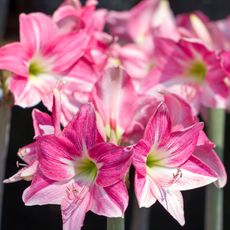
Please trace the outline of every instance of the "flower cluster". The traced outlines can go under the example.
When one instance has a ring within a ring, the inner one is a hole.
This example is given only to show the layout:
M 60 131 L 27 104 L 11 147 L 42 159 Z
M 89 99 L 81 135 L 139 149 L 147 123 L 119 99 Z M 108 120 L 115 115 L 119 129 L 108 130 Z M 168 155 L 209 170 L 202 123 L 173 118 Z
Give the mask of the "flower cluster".
M 203 123 L 198 121 L 197 115 L 209 108 L 221 108 L 228 109 L 230 105 L 230 72 L 229 55 L 230 39 L 228 33 L 229 19 L 213 22 L 200 12 L 175 17 L 169 8 L 168 1 L 144 0 L 129 11 L 119 12 L 96 9 L 97 0 L 88 0 L 84 6 L 77 0 L 67 0 L 50 16 L 41 13 L 20 14 L 20 41 L 11 43 L 0 48 L 0 69 L 11 72 L 7 85 L 14 96 L 15 104 L 24 107 L 34 106 L 41 101 L 51 112 L 51 116 L 34 108 L 32 115 L 35 134 L 34 142 L 20 149 L 18 155 L 27 165 L 4 182 L 8 183 L 23 180 L 31 181 L 31 185 L 23 192 L 23 199 L 26 205 L 61 204 L 64 230 L 81 230 L 86 212 L 90 210 L 99 215 L 110 217 L 123 217 L 128 204 L 127 180 L 131 164 L 135 169 L 135 193 L 140 207 L 149 207 L 157 201 L 182 225 L 184 224 L 183 199 L 180 191 L 196 188 L 215 182 L 216 186 L 223 187 L 226 182 L 226 173 L 223 165 L 214 150 L 214 144 L 208 138 L 203 130 Z M 104 31 L 107 24 L 110 34 Z

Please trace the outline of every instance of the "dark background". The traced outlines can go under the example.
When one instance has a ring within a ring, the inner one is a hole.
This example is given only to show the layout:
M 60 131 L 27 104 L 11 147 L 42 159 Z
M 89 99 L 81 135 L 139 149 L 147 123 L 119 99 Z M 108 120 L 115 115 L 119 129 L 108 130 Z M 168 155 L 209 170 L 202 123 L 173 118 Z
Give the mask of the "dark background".
M 21 196 L 23 191 L 29 184 L 28 182 L 18 182 L 20 183 L 9 184 L 5 186 L 4 193 L 3 216 L 2 230 L 57 230 L 62 229 L 61 217 L 59 207 L 55 206 L 38 206 L 28 207 L 24 206 Z M 159 230 L 181 230 L 204 230 L 204 188 L 194 190 L 183 192 L 184 200 L 186 223 L 185 227 L 180 227 L 174 219 L 158 204 L 154 205 L 151 209 L 151 224 L 150 229 Z M 22 12 L 27 12 L 40 11 L 48 13 L 52 13 L 55 8 L 60 4 L 61 0 L 11 0 L 13 1 L 0 0 L 0 37 L 3 36 L 5 40 L 13 40 L 17 39 L 18 33 L 18 15 Z M 9 152 L 7 163 L 6 178 L 17 172 L 16 162 L 18 159 L 16 155 L 18 148 L 23 146 L 32 142 L 33 132 L 31 114 L 32 109 L 23 109 L 15 106 L 12 111 L 12 115 Z M 175 14 L 197 10 L 201 10 L 205 13 L 212 19 L 220 19 L 230 14 L 230 0 L 172 0 L 170 3 Z M 85 220 L 83 230 L 104 230 L 106 225 L 106 218 L 95 215 L 89 212 Z M 120 10 L 129 8 L 137 1 L 125 0 L 100 0 L 100 6 L 107 8 Z M 224 207 L 224 230 L 230 230 L 230 189 L 228 185 L 224 189 L 225 200 Z M 230 118 L 228 114 L 226 124 L 226 137 L 225 160 L 225 165 L 228 173 L 230 169 L 230 140 L 229 136 Z M 130 199 L 130 205 L 126 214 L 126 229 L 129 229 L 132 203 L 132 199 Z M 4 24 L 4 16 L 7 17 Z M 42 105 L 38 106 L 43 109 Z

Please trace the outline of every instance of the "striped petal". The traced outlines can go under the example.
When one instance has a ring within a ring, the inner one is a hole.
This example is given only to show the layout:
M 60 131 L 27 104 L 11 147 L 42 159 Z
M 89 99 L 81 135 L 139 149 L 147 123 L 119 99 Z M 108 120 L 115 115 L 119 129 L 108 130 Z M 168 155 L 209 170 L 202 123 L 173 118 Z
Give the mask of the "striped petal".
M 20 40 L 23 46 L 26 50 L 28 56 L 31 58 L 36 52 L 40 51 L 44 54 L 47 52 L 49 47 L 51 46 L 55 36 L 58 32 L 58 28 L 55 23 L 54 23 L 50 17 L 42 13 L 32 13 L 27 15 L 25 14 L 21 14 L 20 17 Z
M 92 92 L 92 96 L 94 104 L 96 108 L 103 120 L 105 126 L 112 130 L 116 132 L 116 138 L 119 139 L 120 137 L 128 127 L 134 115 L 136 107 L 137 96 L 131 81 L 131 78 L 127 75 L 125 71 L 119 68 L 109 68 L 102 77 L 96 84 Z
M 102 215 L 108 217 L 124 217 L 124 214 L 126 209 L 128 205 L 128 194 L 126 186 L 123 181 L 121 181 L 111 186 L 106 187 L 102 187 L 97 185 L 94 186 L 92 193 L 92 198 L 91 211 L 99 215 Z
M 80 230 L 83 225 L 84 219 L 87 211 L 89 211 L 91 198 L 89 191 L 87 187 L 83 186 L 82 187 L 76 184 L 72 184 L 69 188 L 64 199 L 63 200 L 61 206 L 62 214 L 63 226 L 63 230 Z
M 161 143 L 163 146 L 163 142 L 164 143 L 163 150 L 164 150 L 168 153 L 166 161 L 167 167 L 176 167 L 182 165 L 192 154 L 196 146 L 198 139 L 200 133 L 203 127 L 203 123 L 198 123 L 182 131 L 178 131 L 171 134 L 170 138 Z
M 131 164 L 132 150 L 133 149 L 127 149 L 111 144 L 105 143 L 101 143 L 99 144 L 98 144 L 93 148 L 89 151 L 89 154 L 92 159 L 95 159 L 97 165 L 98 165 L 99 169 L 96 181 L 97 184 L 103 187 L 109 186 L 114 184 L 120 181 L 121 180 L 123 180 L 127 173 Z
M 144 139 L 148 141 L 151 145 L 156 145 L 160 144 L 161 141 L 167 139 L 169 136 L 171 129 L 171 124 L 168 112 L 168 110 L 165 104 L 161 103 L 163 104 L 160 104 L 154 114 L 150 119 L 146 128 L 144 135 Z
M 30 186 L 24 191 L 23 196 L 23 200 L 27 206 L 37 205 L 56 204 L 61 204 L 62 199 L 63 199 L 66 192 L 66 183 L 56 182 L 44 177 L 42 173 L 38 172 L 33 179 L 31 186 Z
M 39 147 L 39 161 L 40 165 L 39 166 L 43 174 L 47 177 L 52 180 L 59 181 L 67 180 L 70 179 L 75 176 L 74 159 L 79 156 L 79 154 L 77 150 L 71 142 L 67 139 L 63 137 L 57 137 L 53 135 L 49 135 L 49 136 L 42 137 L 38 139 Z
M 80 110 L 75 118 L 65 127 L 63 131 L 63 135 L 74 144 L 79 153 L 82 153 L 88 149 L 91 149 L 95 144 L 95 143 L 99 136 L 96 125 L 96 118 L 95 113 L 91 105 L 90 104 L 86 104 L 82 106 L 81 106 Z
M 218 177 L 218 179 L 215 183 L 216 186 L 221 188 L 224 187 L 227 181 L 227 174 L 223 164 L 220 159 L 216 153 L 210 145 L 200 145 L 202 146 L 197 146 L 193 154 L 196 158 L 198 158 L 201 162 L 209 167 L 215 172 Z
M 193 156 L 191 156 L 186 163 L 182 165 L 179 169 L 177 178 L 175 178 L 175 182 L 172 186 L 173 189 L 184 191 L 182 190 L 187 190 L 196 188 L 201 187 L 216 181 L 217 179 L 217 175 L 214 170 L 213 170 L 197 158 Z M 176 176 L 176 174 L 173 175 Z
M 24 78 L 28 75 L 28 71 L 27 66 L 25 60 L 27 59 L 27 55 L 26 55 L 22 45 L 18 42 L 16 42 L 4 46 L 0 48 L 0 69 L 3 70 L 7 70 L 11 72 L 24 77 Z

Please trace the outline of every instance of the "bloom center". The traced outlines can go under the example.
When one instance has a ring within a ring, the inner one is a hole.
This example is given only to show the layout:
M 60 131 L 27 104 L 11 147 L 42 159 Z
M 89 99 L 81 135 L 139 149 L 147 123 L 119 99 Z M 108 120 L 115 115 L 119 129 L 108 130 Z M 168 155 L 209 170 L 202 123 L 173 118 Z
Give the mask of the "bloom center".
M 83 177 L 88 180 L 92 182 L 96 179 L 98 173 L 98 169 L 96 163 L 91 160 L 87 158 L 85 158 L 76 163 L 75 169 L 77 177 L 78 176 Z
M 32 76 L 37 76 L 41 74 L 46 72 L 44 68 L 38 63 L 34 61 L 35 62 L 31 62 L 29 66 L 29 75 Z
M 153 153 L 150 152 L 147 157 L 146 164 L 147 167 L 152 168 L 158 164 L 159 160 L 155 158 Z
M 204 63 L 200 61 L 195 61 L 191 63 L 191 65 L 188 70 L 187 73 L 188 76 L 192 76 L 191 77 L 199 82 L 203 82 L 205 78 L 207 70 L 206 71 L 206 67 Z
M 39 55 L 36 55 L 30 60 L 28 68 L 29 72 L 29 76 L 32 77 L 38 77 L 39 75 L 51 72 L 51 61 L 47 59 L 45 59 Z

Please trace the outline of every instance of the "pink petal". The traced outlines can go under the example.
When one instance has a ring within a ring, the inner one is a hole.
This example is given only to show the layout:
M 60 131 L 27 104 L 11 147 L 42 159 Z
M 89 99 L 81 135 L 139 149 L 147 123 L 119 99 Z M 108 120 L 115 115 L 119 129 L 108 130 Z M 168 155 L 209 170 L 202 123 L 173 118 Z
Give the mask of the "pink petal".
M 215 81 L 217 82 L 213 82 L 212 85 L 207 85 L 207 84 L 203 87 L 202 98 L 202 104 L 207 107 L 215 108 L 224 109 L 226 108 L 226 104 L 228 95 L 228 89 L 224 81 L 220 82 L 221 81 Z
M 86 150 L 92 148 L 95 144 L 97 137 L 98 133 L 96 125 L 96 118 L 95 113 L 91 105 L 90 104 L 86 104 L 82 106 L 81 106 L 80 110 L 75 118 L 69 123 L 67 127 L 65 127 L 63 131 L 63 135 L 73 143 L 80 154 L 81 154 Z
M 169 88 L 170 92 L 174 93 L 178 95 L 184 99 L 191 107 L 194 115 L 198 115 L 201 108 L 201 103 L 203 96 L 202 88 L 196 83 L 194 82 L 184 82 L 182 85 L 181 78 L 180 80 L 179 78 L 174 81 L 174 80 L 169 84 Z M 167 82 L 166 85 L 167 87 Z
M 141 207 L 145 207 L 147 208 L 151 206 L 155 203 L 157 199 L 155 195 L 155 191 L 153 186 L 153 182 L 151 178 L 147 175 L 148 176 L 144 176 L 138 173 L 136 173 L 135 176 L 135 183 L 134 181 L 135 191 L 136 196 L 140 209 Z
M 161 191 L 162 197 L 158 197 L 158 200 L 161 204 L 179 223 L 179 224 L 183 226 L 185 223 L 184 214 L 183 199 L 182 195 L 180 191 L 163 189 Z
M 72 6 L 68 5 L 64 5 L 60 7 L 54 12 L 53 17 L 54 22 L 60 27 L 63 32 L 69 32 L 73 31 L 74 27 L 76 26 L 77 20 L 77 14 L 76 9 Z
M 175 178 L 175 182 L 172 186 L 173 189 L 178 190 L 182 190 L 180 191 L 192 189 L 204 186 L 213 182 L 217 180 L 217 176 L 214 170 L 213 170 L 208 166 L 201 161 L 197 157 L 191 156 L 179 169 L 178 173 L 178 178 Z M 174 176 L 176 175 L 175 173 Z
M 185 223 L 184 217 L 183 198 L 181 192 L 179 191 L 168 188 L 161 187 L 158 183 L 153 180 L 149 183 L 151 183 L 151 186 L 152 192 L 156 198 L 167 211 L 181 224 L 179 225 L 184 225 Z
M 17 153 L 20 158 L 29 165 L 33 164 L 37 159 L 37 155 L 38 149 L 37 142 L 34 142 L 19 149 L 18 153 Z
M 98 173 L 96 181 L 97 184 L 104 187 L 112 185 L 116 183 L 121 180 L 123 180 L 127 173 L 131 164 L 132 150 L 133 149 L 129 149 L 113 145 L 114 144 L 105 143 L 101 143 L 96 145 L 95 146 L 95 147 L 90 150 L 89 151 L 89 156 L 97 162 L 95 163 L 99 166 Z
M 167 139 L 170 133 L 171 129 L 171 123 L 169 117 L 168 110 L 165 104 L 160 104 L 155 112 L 152 117 L 151 117 L 145 130 L 144 137 L 144 139 L 148 141 L 151 145 L 158 145 L 163 139 Z
M 55 41 L 56 46 L 54 47 L 52 51 L 52 55 L 54 55 L 56 60 L 55 63 L 53 70 L 58 73 L 63 72 L 67 70 L 74 64 L 79 60 L 79 58 L 83 56 L 86 50 L 88 43 L 89 39 L 86 33 L 85 33 L 81 31 L 76 34 L 72 34 L 64 35 L 60 37 L 58 37 L 56 43 Z
M 38 167 L 38 162 L 36 159 L 36 161 L 32 163 L 32 164 L 27 167 L 25 167 L 23 171 L 22 170 L 21 175 L 22 179 L 27 180 L 32 180 L 32 179 L 37 171 Z
M 230 77 L 230 53 L 229 51 L 227 52 L 222 52 L 220 56 L 221 56 L 221 65 L 223 69 L 224 70 L 226 75 L 229 77 Z
M 167 167 L 177 167 L 184 163 L 192 154 L 196 146 L 200 132 L 201 131 L 203 127 L 203 123 L 198 123 L 182 131 L 178 131 L 171 134 L 169 139 L 164 141 L 166 141 L 163 150 L 170 154 L 167 156 L 166 163 Z
M 60 134 L 61 130 L 60 124 L 61 118 L 61 97 L 60 92 L 56 89 L 54 89 L 53 101 L 52 112 L 52 121 L 54 128 L 54 130 L 56 135 Z
M 189 104 L 184 100 L 180 97 L 175 94 L 170 93 L 166 93 L 162 96 L 164 96 L 164 101 L 169 111 L 170 119 L 172 123 L 172 129 L 173 131 L 180 130 L 189 126 L 193 124 L 197 121 L 197 118 L 193 115 L 192 110 Z
M 133 45 L 127 45 L 125 46 L 119 47 L 119 51 L 118 49 L 119 54 L 119 58 L 120 58 L 125 69 L 130 75 L 132 78 L 141 79 L 142 79 L 147 75 L 148 71 L 148 66 L 150 61 L 144 50 L 137 46 Z
M 54 133 L 53 126 L 51 119 L 51 117 L 46 113 L 40 111 L 36 109 L 35 108 L 32 112 L 33 121 L 33 125 L 35 133 L 35 138 L 39 136 L 47 135 L 52 134 Z
M 22 180 L 21 173 L 23 172 L 24 168 L 21 169 L 16 173 L 12 176 L 8 178 L 3 180 L 3 183 L 12 183 L 17 182 Z
M 37 104 L 41 101 L 41 96 L 40 92 L 31 85 L 27 78 L 20 76 L 13 76 L 10 80 L 9 85 L 10 91 L 13 93 L 15 101 L 15 104 L 25 108 L 33 106 Z
M 149 153 L 151 149 L 151 146 L 143 139 L 142 139 L 134 146 L 133 155 L 133 159 L 132 157 L 133 163 L 133 164 L 138 175 L 142 175 L 144 178 L 146 175 L 146 162 L 147 156 Z
M 118 36 L 120 39 L 124 40 L 131 41 L 131 38 L 127 31 L 127 27 L 128 21 L 130 17 L 130 11 L 118 12 L 114 11 L 110 11 L 106 19 L 108 26 L 109 24 L 109 29 L 112 35 Z
M 136 144 L 139 140 L 143 138 L 144 131 L 147 124 L 152 114 L 154 114 L 159 104 L 159 99 L 151 96 L 145 95 L 139 95 L 138 97 L 137 107 L 135 113 L 129 126 L 122 138 L 122 143 Z
M 12 183 L 23 180 L 29 181 L 33 179 L 32 178 L 37 169 L 37 161 L 36 164 L 32 164 L 32 166 L 28 167 L 27 166 L 22 168 L 23 169 L 21 169 L 15 174 L 7 179 L 4 180 L 3 183 Z
M 99 75 L 95 69 L 93 68 L 92 63 L 91 63 L 85 58 L 83 57 L 79 59 L 69 71 L 68 69 L 68 77 L 70 77 L 74 79 L 78 79 L 80 83 L 81 82 L 84 83 L 84 84 L 82 84 L 80 89 L 84 91 L 85 90 L 87 90 L 88 92 L 88 93 L 92 90 L 93 86 L 96 82 L 98 79 L 98 75 Z M 85 88 L 84 90 L 84 87 L 83 89 L 85 83 Z
M 217 182 L 215 182 L 215 185 L 218 187 L 224 187 L 227 181 L 227 175 L 223 164 L 219 158 L 216 153 L 210 145 L 205 145 L 201 146 L 197 146 L 193 154 L 196 157 L 203 163 L 207 165 L 209 167 L 217 174 L 218 178 Z
M 107 125 L 115 131 L 120 130 L 120 133 L 123 133 L 127 128 L 134 114 L 136 108 L 136 104 L 137 96 L 136 94 L 130 78 L 126 73 L 126 72 L 119 68 L 109 68 L 102 77 L 96 84 L 92 92 L 93 99 L 96 109 L 102 117 L 105 126 Z
M 25 61 L 27 58 L 24 50 L 22 45 L 20 43 L 16 42 L 4 46 L 0 48 L 0 69 L 3 70 L 7 70 L 21 76 L 27 76 L 28 74 L 28 69 Z
M 41 52 L 45 54 L 50 46 L 51 46 L 54 39 L 58 32 L 58 29 L 56 25 L 49 16 L 46 15 L 42 13 L 32 13 L 27 15 L 25 14 L 21 14 L 20 17 L 20 40 L 23 46 L 26 50 L 29 57 L 32 57 L 37 51 Z
M 128 194 L 126 186 L 124 182 L 122 181 L 121 181 L 111 186 L 106 187 L 102 187 L 97 185 L 94 186 L 92 192 L 92 202 L 91 211 L 99 215 L 102 215 L 108 217 L 124 217 L 124 214 L 126 209 L 128 205 Z
M 78 155 L 79 157 L 79 153 L 72 143 L 67 139 L 63 137 L 58 137 L 51 135 L 43 137 L 40 137 L 38 141 L 39 145 L 39 160 L 40 166 L 39 166 L 43 174 L 47 177 L 52 180 L 59 181 L 61 181 L 69 179 L 75 176 L 74 160 Z
M 98 73 L 94 69 L 91 63 L 84 58 L 80 58 L 68 72 L 68 76 L 63 78 L 63 84 L 61 83 L 58 87 L 59 91 L 60 90 L 62 105 L 61 107 L 62 113 L 61 121 L 64 126 L 70 121 L 71 121 L 78 111 L 81 105 L 88 102 L 90 93 L 94 85 L 98 78 Z
M 154 12 L 155 11 L 157 6 L 158 6 L 159 1 L 153 0 L 145 0 L 143 1 L 142 1 L 135 7 L 131 10 L 130 15 L 130 19 L 128 22 L 128 28 L 127 28 L 132 38 L 133 38 L 137 43 L 139 38 L 146 35 L 151 26 L 152 21 Z
M 84 220 L 86 213 L 86 212 L 90 210 L 91 200 L 91 195 L 89 192 L 88 187 L 82 186 L 83 187 L 76 185 L 78 184 L 71 184 L 68 189 L 65 197 L 62 202 L 61 206 L 62 212 L 63 226 L 63 230 L 80 230 L 83 225 Z
M 60 204 L 63 199 L 66 192 L 66 188 L 67 184 L 65 182 L 63 183 L 55 182 L 43 176 L 43 174 L 39 172 L 40 173 L 37 173 L 33 179 L 31 186 L 26 189 L 23 194 L 23 201 L 26 203 L 24 204 L 30 206 L 35 205 L 56 204 Z

